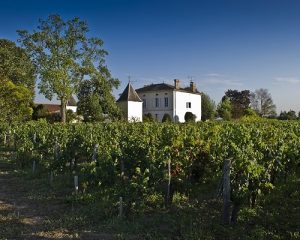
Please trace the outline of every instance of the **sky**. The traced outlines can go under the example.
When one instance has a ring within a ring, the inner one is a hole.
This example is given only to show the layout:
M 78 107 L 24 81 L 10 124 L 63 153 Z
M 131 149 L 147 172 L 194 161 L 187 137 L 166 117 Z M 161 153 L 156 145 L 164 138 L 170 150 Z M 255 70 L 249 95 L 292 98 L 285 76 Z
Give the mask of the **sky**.
M 277 107 L 277 112 L 291 110 L 300 111 L 300 1 L 296 0 L 121 0 L 87 0 L 83 1 L 69 0 L 12 0 L 8 1 L 0 0 L 0 37 L 16 41 L 18 37 L 16 30 L 24 29 L 32 31 L 38 27 L 38 19 L 45 19 L 51 14 L 60 14 L 66 21 L 76 16 L 88 23 L 90 31 L 88 36 L 101 38 L 104 42 L 104 47 L 109 53 L 105 61 L 113 76 L 121 80 L 121 86 L 113 92 L 116 97 L 122 92 L 128 82 L 129 75 L 133 85 L 137 89 L 147 84 L 164 82 L 172 85 L 175 78 L 180 79 L 181 86 L 188 86 L 191 79 L 196 83 L 198 90 L 206 93 L 218 104 L 227 89 L 248 90 L 253 91 L 260 88 L 268 89 Z M 42 102 L 47 101 L 37 93 L 36 102 Z

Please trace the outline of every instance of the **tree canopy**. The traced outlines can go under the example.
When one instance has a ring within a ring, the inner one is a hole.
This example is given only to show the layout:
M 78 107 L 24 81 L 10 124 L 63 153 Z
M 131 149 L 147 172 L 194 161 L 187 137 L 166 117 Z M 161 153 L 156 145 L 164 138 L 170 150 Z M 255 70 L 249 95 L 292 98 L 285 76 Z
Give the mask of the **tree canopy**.
M 269 90 L 261 88 L 256 90 L 254 91 L 256 92 L 251 93 L 251 99 L 250 97 L 251 103 L 251 107 L 262 117 L 267 117 L 276 115 L 276 107 L 274 103 L 273 102 L 271 95 L 268 91 Z
M 114 120 L 121 118 L 121 112 L 116 104 L 114 96 L 112 94 L 112 89 L 119 87 L 119 80 L 111 77 L 110 72 L 105 68 L 103 68 L 93 77 L 89 80 L 84 81 L 80 84 L 78 96 L 79 101 L 78 104 L 78 113 L 84 117 L 84 121 L 88 122 L 95 121 L 101 121 L 107 118 Z
M 282 111 L 279 116 L 278 119 L 281 120 L 296 120 L 297 118 L 296 112 L 294 110 L 290 110 L 288 111 Z
M 215 107 L 216 109 L 215 103 L 207 94 L 203 93 L 201 93 L 201 108 L 202 112 L 201 119 L 203 121 L 210 119 L 214 119 L 213 118 L 215 114 Z
M 232 109 L 232 107 L 231 102 L 229 98 L 225 96 L 225 98 L 224 96 L 219 104 L 218 103 L 217 110 L 218 116 L 224 119 L 225 120 L 230 120 L 232 117 L 231 113 Z
M 7 122 L 10 124 L 13 122 L 23 121 L 31 119 L 32 111 L 32 101 L 31 90 L 21 85 L 17 85 L 7 78 L 3 77 L 0 77 L 0 110 L 1 108 L 0 115 L 0 122 Z
M 87 35 L 89 31 L 87 23 L 79 19 L 78 17 L 65 21 L 58 15 L 51 15 L 45 20 L 40 20 L 37 29 L 31 33 L 26 30 L 19 30 L 20 41 L 26 49 L 37 68 L 37 72 L 40 79 L 39 87 L 40 93 L 44 94 L 46 98 L 50 100 L 55 96 L 61 101 L 61 118 L 62 122 L 66 122 L 66 104 L 72 95 L 77 93 L 79 86 L 84 80 L 93 78 L 102 72 L 101 69 L 106 68 L 105 63 L 105 57 L 107 53 L 103 48 L 103 41 L 95 37 L 89 38 Z
M 248 90 L 241 90 L 243 91 L 233 90 L 230 89 L 225 92 L 225 97 L 224 95 L 223 100 L 226 96 L 230 101 L 232 106 L 231 110 L 232 118 L 237 119 L 241 117 L 245 114 L 245 110 L 249 108 L 250 102 L 250 91 Z
M 35 79 L 36 79 L 35 72 L 35 67 L 25 50 L 19 47 L 13 42 L 9 40 L 5 39 L 0 39 L 0 76 L 8 79 L 13 83 L 19 86 L 23 86 L 32 91 L 27 93 L 31 95 L 32 99 L 34 95 Z

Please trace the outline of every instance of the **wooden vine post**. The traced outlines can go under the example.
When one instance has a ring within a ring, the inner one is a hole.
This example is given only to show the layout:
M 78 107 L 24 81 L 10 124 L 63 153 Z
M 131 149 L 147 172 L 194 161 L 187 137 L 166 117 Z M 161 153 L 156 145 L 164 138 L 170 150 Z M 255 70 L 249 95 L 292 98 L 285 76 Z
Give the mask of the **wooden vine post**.
M 223 199 L 223 224 L 227 225 L 230 224 L 230 207 L 231 203 L 230 198 L 230 190 L 231 192 L 230 185 L 230 160 L 226 160 L 224 161 L 223 172 L 223 187 L 222 191 Z
M 123 217 L 123 199 L 121 196 L 119 199 L 119 216 L 118 214 L 119 218 L 121 218 Z
M 167 204 L 170 204 L 171 196 L 170 197 L 171 189 L 171 159 L 169 159 L 168 162 L 168 179 L 167 190 L 167 194 L 166 201 L 167 199 Z
M 98 153 L 99 144 L 95 144 L 94 147 L 92 158 L 92 161 L 95 162 L 97 161 L 97 157 Z
M 75 177 L 74 175 L 74 181 L 75 193 L 77 194 L 79 189 L 78 178 L 77 174 Z

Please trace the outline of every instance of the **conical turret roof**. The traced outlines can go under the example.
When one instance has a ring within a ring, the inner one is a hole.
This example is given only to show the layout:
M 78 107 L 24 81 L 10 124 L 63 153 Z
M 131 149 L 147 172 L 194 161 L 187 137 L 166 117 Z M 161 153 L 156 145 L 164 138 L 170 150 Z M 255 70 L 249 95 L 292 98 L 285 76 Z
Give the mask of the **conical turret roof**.
M 127 101 L 142 102 L 142 101 L 130 83 L 131 82 L 129 82 L 125 89 L 117 101 L 118 102 Z

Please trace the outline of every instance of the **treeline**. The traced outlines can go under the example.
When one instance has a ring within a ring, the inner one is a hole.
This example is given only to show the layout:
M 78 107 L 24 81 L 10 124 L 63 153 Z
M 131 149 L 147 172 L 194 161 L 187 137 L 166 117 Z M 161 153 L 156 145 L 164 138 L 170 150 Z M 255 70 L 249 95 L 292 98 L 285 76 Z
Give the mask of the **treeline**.
M 285 120 L 300 120 L 300 113 L 299 111 L 298 116 L 294 110 L 287 111 L 283 111 L 277 116 L 276 110 L 276 106 L 273 102 L 272 96 L 267 89 L 261 89 L 263 88 L 255 90 L 253 93 L 249 90 L 244 90 L 240 91 L 236 90 L 227 90 L 218 105 L 206 94 L 202 93 L 202 121 L 209 120 L 218 119 L 229 120 L 239 120 L 237 119 L 246 120 L 258 120 L 262 118 Z

